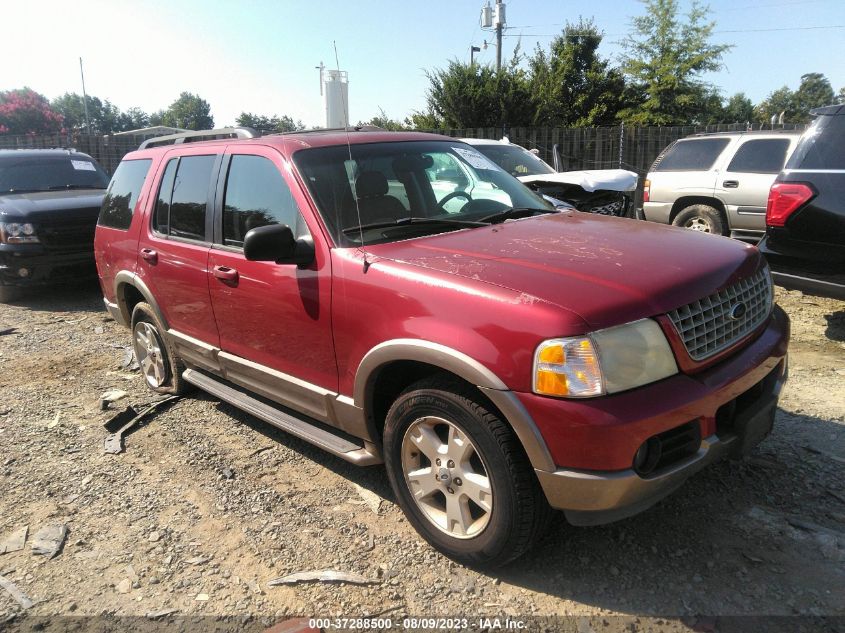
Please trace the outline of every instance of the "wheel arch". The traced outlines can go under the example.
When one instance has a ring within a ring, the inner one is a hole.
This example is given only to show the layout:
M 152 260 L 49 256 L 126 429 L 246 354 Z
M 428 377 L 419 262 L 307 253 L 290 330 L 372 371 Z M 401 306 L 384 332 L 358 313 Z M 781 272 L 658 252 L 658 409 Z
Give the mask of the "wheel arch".
M 693 196 L 684 196 L 677 199 L 673 204 L 669 218 L 669 223 L 672 224 L 679 213 L 689 206 L 700 204 L 710 206 L 717 210 L 722 216 L 726 229 L 730 230 L 730 224 L 726 208 L 723 202 L 719 199 L 715 197 L 709 196 L 691 195 Z
M 363 410 L 371 437 L 380 440 L 386 413 L 395 398 L 406 388 L 421 378 L 437 373 L 445 373 L 457 377 L 477 389 L 480 396 L 491 403 L 503 422 L 509 425 L 517 436 L 534 468 L 553 471 L 555 466 L 548 448 L 531 416 L 511 390 L 488 368 L 464 353 L 436 343 L 414 339 L 394 339 L 380 344 L 366 354 L 359 365 L 356 375 L 353 399 L 355 406 Z
M 129 271 L 122 271 L 115 275 L 114 282 L 115 295 L 116 301 L 125 325 L 131 326 L 132 311 L 139 301 L 144 301 L 150 305 L 165 328 L 169 328 L 168 322 L 149 288 L 138 275 Z

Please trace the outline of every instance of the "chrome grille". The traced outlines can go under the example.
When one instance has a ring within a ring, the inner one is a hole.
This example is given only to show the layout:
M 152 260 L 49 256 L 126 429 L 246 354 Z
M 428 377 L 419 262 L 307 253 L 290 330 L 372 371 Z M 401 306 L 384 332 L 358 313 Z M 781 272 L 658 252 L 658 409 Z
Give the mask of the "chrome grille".
M 768 268 L 764 268 L 756 274 L 718 292 L 669 312 L 669 317 L 684 343 L 687 351 L 692 359 L 698 361 L 704 360 L 729 347 L 759 326 L 768 316 L 772 307 L 772 285 Z

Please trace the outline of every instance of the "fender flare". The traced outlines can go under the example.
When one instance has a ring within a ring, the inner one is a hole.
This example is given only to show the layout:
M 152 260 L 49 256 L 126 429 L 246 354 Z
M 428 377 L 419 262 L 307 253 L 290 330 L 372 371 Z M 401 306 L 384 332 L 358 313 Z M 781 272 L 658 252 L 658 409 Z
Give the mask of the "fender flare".
M 165 328 L 165 330 L 169 329 L 169 324 L 153 295 L 143 280 L 135 273 L 126 270 L 122 270 L 115 275 L 114 282 L 114 294 L 119 310 L 127 325 L 131 327 L 131 312 L 128 307 L 124 293 L 120 291 L 120 286 L 127 285 L 134 287 L 142 295 L 144 299 L 153 309 Z
M 366 411 L 370 410 L 376 381 L 380 368 L 394 361 L 415 361 L 438 367 L 459 377 L 480 389 L 483 394 L 493 402 L 513 429 L 535 469 L 553 472 L 556 467 L 546 444 L 535 422 L 517 397 L 496 374 L 478 361 L 464 353 L 440 344 L 418 339 L 393 339 L 381 343 L 372 349 L 362 358 L 356 373 L 353 394 L 354 406 Z

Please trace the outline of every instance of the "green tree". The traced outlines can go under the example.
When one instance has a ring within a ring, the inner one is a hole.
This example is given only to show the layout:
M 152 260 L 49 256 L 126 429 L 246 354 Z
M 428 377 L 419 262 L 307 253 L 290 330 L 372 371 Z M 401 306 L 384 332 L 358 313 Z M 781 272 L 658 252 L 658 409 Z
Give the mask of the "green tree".
M 88 95 L 86 101 L 91 129 L 92 133 L 106 134 L 133 128 L 126 127 L 128 120 L 118 108 L 107 100 L 103 101 L 96 97 Z M 63 115 L 66 129 L 74 130 L 86 130 L 85 108 L 82 96 L 76 93 L 66 93 L 52 101 L 51 107 Z
M 59 132 L 63 125 L 63 119 L 61 114 L 52 109 L 46 97 L 25 86 L 24 88 L 0 92 L 0 134 L 49 134 Z
M 379 114 L 366 121 L 359 121 L 358 126 L 373 126 L 385 129 L 391 131 L 399 131 L 407 129 L 406 125 L 399 121 L 390 118 L 380 106 L 379 108 Z
M 280 117 L 275 115 L 271 117 L 259 115 L 247 112 L 241 112 L 236 120 L 237 126 L 250 127 L 263 132 L 283 132 L 296 131 L 305 129 L 305 125 L 300 121 L 294 121 L 290 116 L 284 115 Z
M 839 92 L 836 98 L 836 103 L 841 104 L 845 104 L 845 87 L 842 87 Z
M 509 64 L 504 64 L 499 72 L 487 65 L 465 64 L 457 60 L 451 60 L 446 68 L 425 72 L 430 84 L 426 94 L 427 107 L 424 113 L 417 113 L 411 117 L 415 127 L 420 123 L 439 122 L 443 127 L 452 128 L 512 126 L 530 125 L 533 118 L 533 104 L 526 72 L 519 68 L 519 55 L 518 50 Z
M 810 120 L 810 110 L 820 107 L 833 104 L 835 100 L 835 94 L 829 81 L 822 73 L 809 73 L 802 75 L 798 90 L 795 93 L 795 103 L 798 114 L 805 122 Z
M 538 45 L 533 56 L 529 60 L 531 92 L 536 104 L 532 123 L 536 125 L 581 127 L 613 124 L 623 106 L 624 78 L 618 70 L 610 67 L 609 62 L 600 58 L 596 51 L 604 38 L 593 21 L 581 18 L 577 23 L 567 23 L 561 35 L 553 39 L 547 52 Z
M 121 131 L 133 130 L 148 127 L 149 125 L 149 115 L 140 108 L 136 107 L 132 107 L 122 113 L 121 118 Z
M 414 111 L 410 116 L 405 119 L 404 124 L 407 128 L 417 130 L 434 130 L 443 129 L 445 126 L 441 117 L 434 113 L 430 108 L 424 111 Z
M 802 122 L 802 119 L 795 95 L 785 84 L 784 86 L 772 92 L 759 104 L 755 107 L 755 119 L 760 123 L 765 125 L 770 124 L 773 116 L 778 119 L 783 112 L 785 123 L 791 123 Z
M 187 92 L 182 92 L 177 100 L 172 103 L 161 115 L 159 124 L 167 126 L 192 130 L 214 129 L 214 120 L 211 115 L 209 103 L 197 95 Z
M 679 15 L 678 0 L 642 0 L 646 14 L 633 18 L 633 32 L 623 41 L 622 69 L 631 85 L 628 95 L 636 101 L 620 114 L 626 122 L 642 125 L 668 125 L 700 122 L 708 117 L 712 106 L 712 89 L 700 78 L 703 73 L 721 70 L 723 54 L 732 46 L 710 43 L 715 22 L 705 20 L 710 8 L 693 0 L 689 13 L 684 17 Z
M 746 96 L 744 92 L 739 92 L 730 97 L 724 109 L 723 123 L 742 123 L 754 121 L 754 107 L 752 101 Z

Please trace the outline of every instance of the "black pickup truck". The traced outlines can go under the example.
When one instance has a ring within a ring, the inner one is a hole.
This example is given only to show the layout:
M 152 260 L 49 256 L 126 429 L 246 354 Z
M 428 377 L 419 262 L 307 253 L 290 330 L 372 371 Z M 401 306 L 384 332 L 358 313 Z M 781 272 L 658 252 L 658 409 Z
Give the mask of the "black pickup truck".
M 98 215 L 108 182 L 108 176 L 99 164 L 88 155 L 71 150 L 54 149 L 46 150 L 0 150 L 0 302 L 12 300 L 26 287 L 95 275 L 93 239 Z
M 813 110 L 816 119 L 803 135 L 797 147 L 770 189 L 766 216 L 767 234 L 758 247 L 770 263 L 775 282 L 787 288 L 800 290 L 812 294 L 845 300 L 845 105 L 834 105 Z

